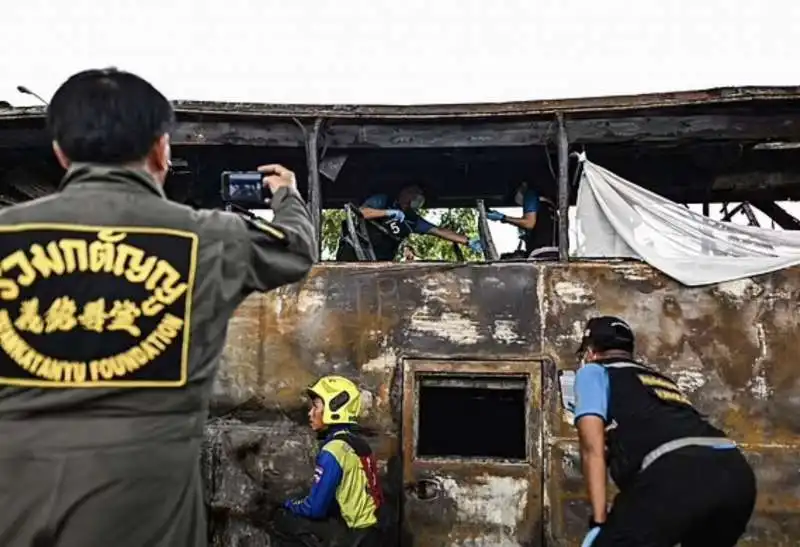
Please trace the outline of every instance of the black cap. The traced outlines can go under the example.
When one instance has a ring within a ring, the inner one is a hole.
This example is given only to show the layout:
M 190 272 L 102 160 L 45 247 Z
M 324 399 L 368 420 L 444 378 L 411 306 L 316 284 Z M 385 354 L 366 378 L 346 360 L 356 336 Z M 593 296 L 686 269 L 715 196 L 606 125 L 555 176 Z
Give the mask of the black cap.
M 577 352 L 578 355 L 582 355 L 590 345 L 597 350 L 604 351 L 617 349 L 633 353 L 634 346 L 634 335 L 632 329 L 626 322 L 619 318 L 612 316 L 601 316 L 589 319 L 585 326 L 580 346 Z

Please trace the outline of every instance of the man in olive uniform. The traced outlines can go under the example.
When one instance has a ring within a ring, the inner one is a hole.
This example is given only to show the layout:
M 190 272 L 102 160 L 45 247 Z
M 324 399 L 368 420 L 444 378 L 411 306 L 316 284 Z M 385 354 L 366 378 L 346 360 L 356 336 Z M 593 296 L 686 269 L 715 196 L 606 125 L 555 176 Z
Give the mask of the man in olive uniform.
M 200 451 L 211 391 L 230 316 L 249 292 L 270 290 L 303 279 L 316 259 L 316 239 L 308 212 L 295 187 L 294 174 L 279 165 L 259 167 L 273 196 L 274 225 L 222 211 L 200 211 L 166 200 L 163 187 L 170 163 L 169 131 L 175 117 L 169 101 L 142 78 L 110 68 L 74 74 L 57 90 L 48 108 L 47 119 L 57 159 L 67 171 L 57 194 L 0 210 L 0 544 L 4 547 L 199 547 L 207 544 L 200 466 Z

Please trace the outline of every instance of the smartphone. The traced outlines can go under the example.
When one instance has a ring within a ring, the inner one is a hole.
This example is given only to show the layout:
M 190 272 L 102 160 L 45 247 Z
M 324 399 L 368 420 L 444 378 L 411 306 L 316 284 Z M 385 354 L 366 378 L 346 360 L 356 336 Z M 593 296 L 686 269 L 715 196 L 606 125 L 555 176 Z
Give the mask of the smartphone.
M 255 206 L 262 208 L 266 208 L 264 190 L 262 179 L 264 175 L 258 172 L 246 172 L 224 171 L 221 175 L 221 190 L 223 202 L 234 203 L 242 205 Z
M 559 384 L 562 406 L 565 411 L 574 412 L 575 408 L 575 392 L 574 394 L 575 371 L 569 370 L 563 370 L 558 373 Z

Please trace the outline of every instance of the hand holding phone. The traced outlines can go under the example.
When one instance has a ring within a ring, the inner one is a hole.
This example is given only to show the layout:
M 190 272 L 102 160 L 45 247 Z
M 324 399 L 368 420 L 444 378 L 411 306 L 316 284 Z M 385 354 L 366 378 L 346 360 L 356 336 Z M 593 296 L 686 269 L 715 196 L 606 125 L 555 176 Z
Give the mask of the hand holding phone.
M 278 164 L 261 165 L 257 171 L 242 172 L 234 171 L 224 171 L 221 176 L 221 184 L 222 198 L 224 202 L 241 205 L 250 208 L 264 208 L 266 201 L 264 186 L 268 186 L 272 194 L 284 187 L 296 187 L 296 179 L 293 172 Z
M 276 164 L 263 165 L 258 167 L 258 172 L 264 176 L 264 181 L 267 185 L 273 194 L 279 189 L 283 187 L 296 187 L 296 181 L 295 174 L 281 165 Z

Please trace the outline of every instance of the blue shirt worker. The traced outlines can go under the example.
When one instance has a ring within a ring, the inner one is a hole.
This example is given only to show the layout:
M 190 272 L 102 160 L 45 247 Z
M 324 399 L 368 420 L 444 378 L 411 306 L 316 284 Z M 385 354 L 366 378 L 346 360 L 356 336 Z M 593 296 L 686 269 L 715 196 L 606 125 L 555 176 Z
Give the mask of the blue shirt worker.
M 522 217 L 512 217 L 497 211 L 489 210 L 486 217 L 490 220 L 510 224 L 517 227 L 520 232 L 520 249 L 512 255 L 529 258 L 553 259 L 558 257 L 556 213 L 556 208 L 553 201 L 543 196 L 534 188 L 529 188 L 527 183 L 523 182 L 516 190 L 513 203 L 522 207 Z M 525 249 L 524 253 L 520 252 L 523 245 Z
M 670 378 L 634 360 L 634 334 L 627 322 L 615 317 L 603 316 L 590 319 L 586 325 L 578 354 L 584 363 L 575 377 L 575 423 L 578 431 L 583 472 L 593 512 L 583 547 L 634 545 L 638 547 L 671 547 L 679 543 L 684 547 L 733 547 L 744 533 L 754 508 L 756 493 L 755 475 L 735 443 L 720 430 L 709 424 Z M 612 510 L 607 513 L 607 469 L 620 492 L 614 500 Z
M 312 404 L 308 415 L 311 428 L 321 437 L 311 489 L 306 497 L 285 502 L 284 508 L 288 513 L 275 523 L 283 534 L 296 536 L 311 533 L 319 537 L 325 534 L 326 528 L 314 525 L 318 522 L 340 517 L 346 526 L 348 536 L 343 543 L 339 537 L 336 545 L 357 545 L 367 547 L 378 545 L 380 541 L 378 515 L 384 499 L 373 452 L 367 442 L 355 432 L 357 420 L 361 410 L 361 396 L 358 387 L 349 379 L 339 376 L 327 376 L 320 379 L 307 390 Z M 328 526 L 329 531 L 337 528 Z
M 377 261 L 391 261 L 395 259 L 398 250 L 403 241 L 413 233 L 431 235 L 459 244 L 468 246 L 474 251 L 479 253 L 483 250 L 479 239 L 471 239 L 464 235 L 432 224 L 420 216 L 419 211 L 424 205 L 425 199 L 421 188 L 415 184 L 403 187 L 395 199 L 386 194 L 375 194 L 366 199 L 359 209 L 366 222 L 367 233 Z M 349 262 L 358 260 L 350 240 L 346 223 L 342 223 L 342 234 L 337 252 L 337 261 Z

